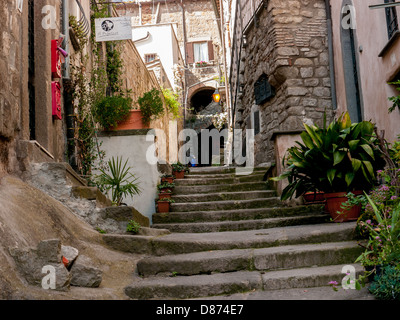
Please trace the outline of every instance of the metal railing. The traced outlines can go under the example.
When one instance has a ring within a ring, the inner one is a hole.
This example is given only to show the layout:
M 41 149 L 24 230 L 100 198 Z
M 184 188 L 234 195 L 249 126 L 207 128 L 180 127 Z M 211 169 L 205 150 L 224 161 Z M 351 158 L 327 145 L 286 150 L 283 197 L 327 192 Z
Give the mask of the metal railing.
M 81 12 L 81 17 L 77 22 L 78 26 L 82 32 L 83 32 L 86 37 L 89 35 L 90 31 L 90 23 L 88 19 L 87 19 L 82 5 L 80 2 L 80 0 L 76 0 L 76 2 Z

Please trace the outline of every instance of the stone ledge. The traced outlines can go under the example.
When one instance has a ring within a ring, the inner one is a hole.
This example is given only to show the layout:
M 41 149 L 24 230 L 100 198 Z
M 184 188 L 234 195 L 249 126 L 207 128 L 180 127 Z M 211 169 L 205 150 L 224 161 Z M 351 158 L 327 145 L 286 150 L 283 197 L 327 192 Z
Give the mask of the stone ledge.
M 121 136 L 140 135 L 147 135 L 149 131 L 154 130 L 151 128 L 147 128 L 145 129 L 134 129 L 128 130 L 102 131 L 98 133 L 98 137 L 102 137 Z

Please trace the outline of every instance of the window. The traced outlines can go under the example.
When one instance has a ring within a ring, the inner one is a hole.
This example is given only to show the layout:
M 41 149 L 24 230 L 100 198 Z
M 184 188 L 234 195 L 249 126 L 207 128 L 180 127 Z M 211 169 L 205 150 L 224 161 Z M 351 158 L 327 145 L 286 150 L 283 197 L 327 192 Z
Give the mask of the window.
M 149 63 L 155 60 L 157 55 L 154 53 L 152 54 L 145 54 L 144 59 L 145 57 L 145 63 Z
M 386 15 L 388 34 L 388 38 L 391 39 L 395 32 L 399 30 L 398 23 L 397 13 L 396 8 L 395 6 L 392 7 L 384 9 L 386 10 Z M 396 1 L 394 0 L 385 0 L 385 3 L 393 3 Z
M 194 61 L 197 62 L 202 61 L 209 62 L 208 49 L 208 43 L 206 42 L 201 42 L 199 43 L 195 43 L 193 44 L 194 54 Z
M 193 63 L 201 61 L 209 62 L 214 60 L 214 50 L 212 41 L 201 41 L 197 42 L 188 42 L 186 45 L 187 63 Z

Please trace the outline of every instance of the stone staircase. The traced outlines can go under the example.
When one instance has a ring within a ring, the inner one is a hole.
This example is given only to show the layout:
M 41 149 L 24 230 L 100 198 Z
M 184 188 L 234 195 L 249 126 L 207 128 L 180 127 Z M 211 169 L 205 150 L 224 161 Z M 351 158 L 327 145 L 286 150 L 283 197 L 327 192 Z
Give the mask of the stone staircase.
M 336 223 L 330 222 L 321 205 L 285 206 L 276 195 L 275 190 L 268 190 L 265 180 L 269 173 L 269 168 L 256 168 L 251 175 L 243 176 L 235 175 L 234 168 L 218 167 L 208 168 L 192 168 L 189 174 L 183 180 L 175 180 L 176 187 L 169 213 L 157 213 L 153 215 L 153 228 L 168 229 L 172 233 L 163 236 L 149 237 L 118 235 L 104 235 L 104 241 L 111 247 L 119 250 L 146 254 L 144 258 L 137 263 L 137 273 L 132 284 L 125 288 L 125 292 L 131 299 L 186 299 L 227 295 L 252 291 L 261 292 L 280 289 L 305 288 L 327 286 L 329 281 L 335 280 L 341 283 L 343 265 L 353 264 L 359 272 L 362 268 L 354 264 L 354 260 L 363 249 L 353 240 L 355 223 Z

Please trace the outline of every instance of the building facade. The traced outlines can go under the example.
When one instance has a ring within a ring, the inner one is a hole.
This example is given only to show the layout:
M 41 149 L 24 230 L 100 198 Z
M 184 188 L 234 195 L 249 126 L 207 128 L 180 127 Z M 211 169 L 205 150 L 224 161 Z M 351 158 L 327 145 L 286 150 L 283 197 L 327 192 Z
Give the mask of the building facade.
M 388 110 L 392 105 L 388 98 L 399 95 L 395 85 L 388 84 L 400 79 L 400 36 L 399 29 L 400 7 L 382 8 L 373 9 L 369 6 L 394 3 L 394 1 L 375 0 L 361 1 L 343 0 L 339 1 L 330 1 L 332 13 L 333 48 L 335 67 L 334 71 L 336 87 L 337 113 L 341 113 L 348 110 L 352 116 L 352 121 L 371 120 L 376 124 L 378 131 L 384 130 L 387 142 L 393 142 L 400 133 L 400 112 L 398 108 L 389 114 Z
M 210 0 L 188 1 L 180 1 L 169 0 L 165 1 L 138 1 L 134 3 L 119 4 L 118 9 L 119 15 L 128 15 L 133 17 L 134 39 L 140 36 L 135 36 L 135 30 L 146 30 L 140 34 L 144 37 L 146 32 L 154 33 L 153 38 L 157 37 L 156 29 L 166 28 L 172 25 L 183 61 L 183 74 L 182 103 L 185 110 L 183 120 L 187 121 L 191 116 L 208 106 L 212 101 L 212 94 L 218 86 L 224 86 L 222 51 L 220 32 L 219 19 L 217 19 L 215 3 Z M 170 47 L 163 45 L 164 41 L 154 42 L 155 47 L 153 51 L 160 56 L 165 56 L 164 49 Z M 170 63 L 167 65 L 162 62 L 167 73 Z M 137 43 L 139 50 L 145 44 Z M 143 52 L 143 59 L 147 58 Z
M 275 148 L 276 140 L 281 136 L 297 134 L 303 127 L 303 123 L 316 123 L 321 125 L 324 112 L 331 116 L 332 104 L 329 46 L 327 16 L 327 9 L 323 0 L 299 1 L 232 1 L 231 11 L 235 17 L 232 21 L 232 40 L 230 74 L 230 82 L 235 129 L 254 129 L 255 149 L 255 164 L 276 160 Z

